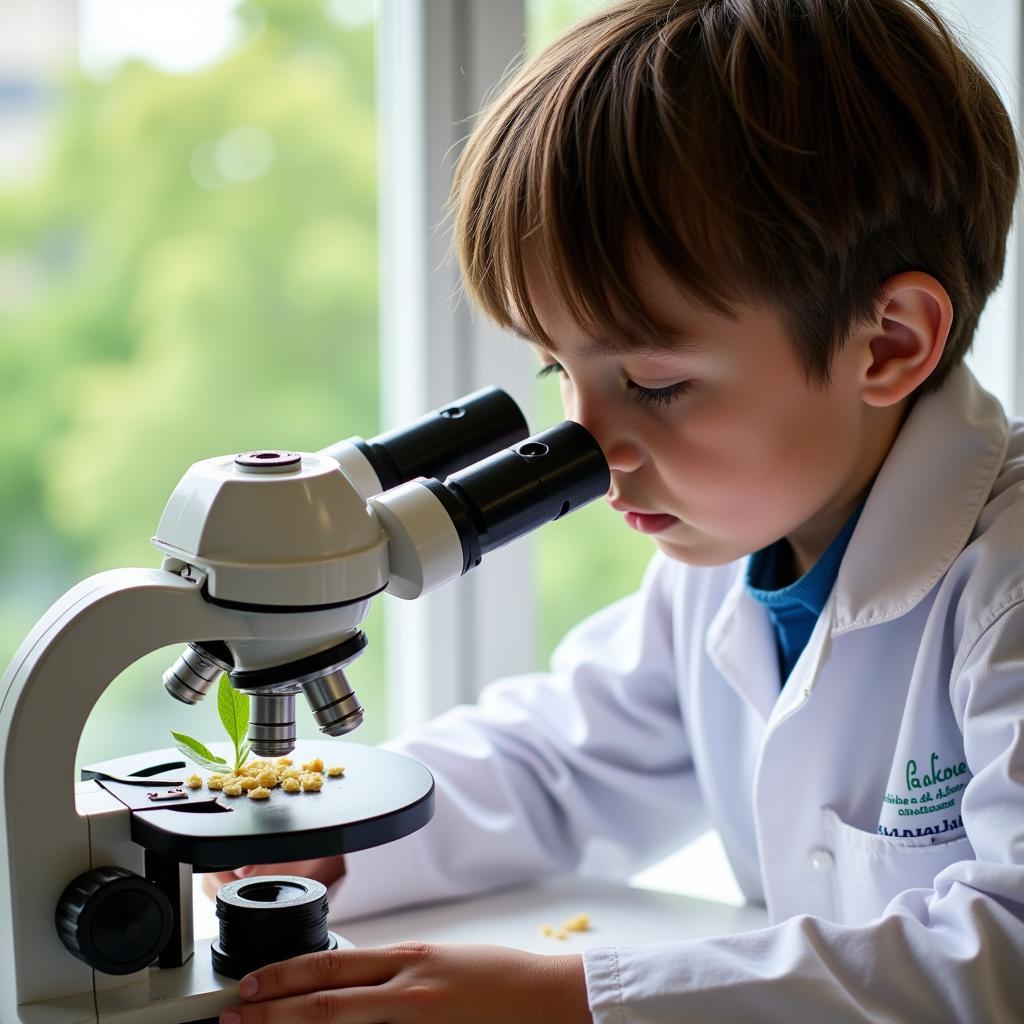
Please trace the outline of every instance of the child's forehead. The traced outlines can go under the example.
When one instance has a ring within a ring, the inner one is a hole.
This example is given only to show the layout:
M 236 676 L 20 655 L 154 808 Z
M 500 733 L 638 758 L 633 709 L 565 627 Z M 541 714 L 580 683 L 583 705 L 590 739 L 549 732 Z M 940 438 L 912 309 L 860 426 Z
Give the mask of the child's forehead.
M 568 340 L 551 337 L 545 338 L 535 336 L 521 324 L 513 321 L 509 326 L 512 332 L 543 351 L 556 356 L 564 346 L 581 357 L 593 358 L 608 356 L 634 355 L 653 360 L 669 358 L 682 352 L 700 353 L 707 347 L 700 331 L 684 324 L 666 324 L 661 327 L 657 335 L 649 337 L 630 336 L 615 327 L 600 330 L 596 335 L 574 337 Z
M 554 260 L 535 244 L 523 246 L 516 262 L 516 286 L 505 289 L 501 320 L 516 334 L 554 355 L 563 345 L 583 356 L 640 355 L 653 358 L 675 356 L 683 352 L 705 350 L 726 323 L 738 320 L 742 309 L 752 310 L 761 303 L 746 295 L 742 286 L 720 278 L 721 293 L 715 306 L 705 299 L 679 271 L 660 258 L 631 230 L 623 247 L 626 254 L 622 272 L 606 279 Z

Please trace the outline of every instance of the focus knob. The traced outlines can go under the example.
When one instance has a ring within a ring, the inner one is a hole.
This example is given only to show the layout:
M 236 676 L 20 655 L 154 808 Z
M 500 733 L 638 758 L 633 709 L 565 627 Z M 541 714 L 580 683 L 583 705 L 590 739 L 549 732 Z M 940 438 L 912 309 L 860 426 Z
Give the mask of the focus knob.
M 109 866 L 94 869 L 80 875 L 67 886 L 57 904 L 55 919 L 58 934 L 68 951 L 98 971 L 113 975 L 126 975 L 145 968 L 157 959 L 171 938 L 173 911 L 169 900 L 155 884 L 123 868 Z

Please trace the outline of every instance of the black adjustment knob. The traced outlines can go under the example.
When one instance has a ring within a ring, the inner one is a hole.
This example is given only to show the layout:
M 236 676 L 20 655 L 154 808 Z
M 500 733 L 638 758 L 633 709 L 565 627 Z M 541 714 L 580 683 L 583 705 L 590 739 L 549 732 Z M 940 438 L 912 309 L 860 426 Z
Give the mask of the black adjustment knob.
M 172 931 L 173 913 L 170 901 L 155 884 L 123 868 L 110 866 L 93 869 L 80 875 L 66 887 L 57 904 L 55 922 L 60 939 L 71 953 L 97 970 L 114 975 L 129 974 L 146 967 L 155 961 L 167 945 Z
M 328 905 L 326 886 L 316 880 L 290 875 L 270 875 L 239 879 L 222 886 L 216 897 L 216 911 L 219 922 L 219 938 L 211 944 L 211 956 L 215 971 L 230 978 L 238 979 L 260 967 L 306 953 L 339 948 L 339 938 L 327 929 Z

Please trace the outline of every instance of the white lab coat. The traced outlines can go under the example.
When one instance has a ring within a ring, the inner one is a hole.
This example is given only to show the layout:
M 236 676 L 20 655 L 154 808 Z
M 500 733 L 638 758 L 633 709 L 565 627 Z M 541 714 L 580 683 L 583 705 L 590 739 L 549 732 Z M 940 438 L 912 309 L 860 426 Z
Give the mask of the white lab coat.
M 875 482 L 815 631 L 781 692 L 774 638 L 765 610 L 744 591 L 745 562 L 700 569 L 655 557 L 639 592 L 593 616 L 566 636 L 548 673 L 502 680 L 487 689 L 477 706 L 457 708 L 390 745 L 425 762 L 437 780 L 435 821 L 408 838 L 349 858 L 349 877 L 331 896 L 335 915 L 344 918 L 588 866 L 624 875 L 658 858 L 713 823 L 747 899 L 766 903 L 772 924 L 765 930 L 721 938 L 587 951 L 585 965 L 590 1006 L 598 1024 L 680 1024 L 685 1021 L 1024 1021 L 1024 422 L 1008 422 L 998 404 L 963 367 L 913 409 Z

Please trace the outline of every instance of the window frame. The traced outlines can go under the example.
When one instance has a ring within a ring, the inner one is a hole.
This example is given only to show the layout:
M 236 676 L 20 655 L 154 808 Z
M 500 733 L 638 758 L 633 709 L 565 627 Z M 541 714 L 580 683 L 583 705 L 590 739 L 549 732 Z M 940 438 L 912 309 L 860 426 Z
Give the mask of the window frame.
M 1013 226 L 1008 238 L 1006 261 L 1002 282 L 989 300 L 982 314 L 967 362 L 984 387 L 997 396 L 1010 415 L 1024 415 L 1024 358 L 1021 353 L 1021 339 L 1024 335 L 1024 304 L 1021 299 L 1024 275 L 1021 257 L 1021 236 L 1018 227 L 1022 209 L 1022 198 L 1019 190 Z M 1022 79 L 1022 53 L 1024 49 L 1024 19 L 1021 0 L 934 0 L 938 12 L 945 16 L 971 48 L 972 54 L 991 78 L 1009 112 L 1017 135 L 1021 136 L 1021 113 L 1024 108 L 1024 83 Z
M 381 426 L 387 430 L 480 387 L 496 383 L 514 396 L 532 426 L 534 376 L 528 348 L 475 315 L 459 292 L 459 269 L 449 251 L 451 235 L 444 213 L 455 162 L 475 114 L 507 67 L 522 59 L 525 46 L 524 3 L 504 0 L 428 0 L 414 0 L 385 0 L 378 9 L 379 191 L 380 368 Z M 526 538 L 492 554 L 464 578 L 412 603 L 388 598 L 385 609 L 385 654 L 389 736 L 406 730 L 461 702 L 472 701 L 489 680 L 536 668 L 535 607 L 531 540 Z

